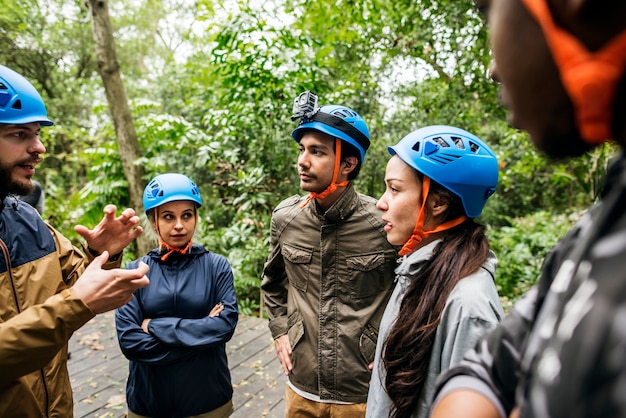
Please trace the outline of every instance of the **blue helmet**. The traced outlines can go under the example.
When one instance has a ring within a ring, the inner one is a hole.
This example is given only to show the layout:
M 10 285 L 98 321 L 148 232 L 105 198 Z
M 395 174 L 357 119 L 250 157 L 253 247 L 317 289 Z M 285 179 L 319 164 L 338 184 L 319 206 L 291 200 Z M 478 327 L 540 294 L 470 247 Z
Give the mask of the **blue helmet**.
M 303 118 L 297 128 L 293 130 L 292 136 L 298 143 L 306 130 L 316 130 L 349 143 L 358 149 L 360 154 L 359 162 L 362 164 L 364 160 L 366 152 L 370 145 L 370 136 L 368 128 L 365 122 L 359 114 L 353 110 L 347 107 L 338 105 L 324 105 L 310 117 Z
M 5 66 L 0 65 L 0 123 L 7 124 L 24 124 L 37 122 L 42 126 L 50 126 L 54 124 L 47 116 L 46 108 L 40 95 L 32 84 L 22 76 L 16 72 Z
M 202 204 L 202 201 L 199 190 L 195 183 L 186 176 L 178 173 L 165 173 L 157 176 L 149 182 L 144 191 L 143 198 L 143 204 L 145 212 L 169 202 L 183 200 L 195 202 L 199 208 Z
M 388 147 L 391 156 L 397 155 L 407 164 L 460 197 L 467 216 L 474 219 L 480 215 L 487 200 L 495 191 L 498 180 L 498 164 L 495 154 L 485 143 L 471 133 L 455 127 L 438 125 L 426 127 L 413 131 L 402 139 L 397 145 Z

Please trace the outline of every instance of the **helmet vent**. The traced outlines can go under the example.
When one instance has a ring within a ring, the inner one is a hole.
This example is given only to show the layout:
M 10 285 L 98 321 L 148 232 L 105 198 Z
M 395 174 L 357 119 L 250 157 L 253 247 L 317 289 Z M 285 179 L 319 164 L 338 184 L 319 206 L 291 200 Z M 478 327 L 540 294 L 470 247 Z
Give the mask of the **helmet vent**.
M 8 90 L 8 88 L 5 84 L 0 81 L 0 90 Z
M 154 198 L 156 197 L 163 196 L 163 191 L 159 182 L 155 180 L 153 180 L 148 186 L 149 190 L 150 188 L 150 192 L 149 194 L 150 198 Z
M 432 141 L 435 142 L 442 147 L 449 147 L 450 145 L 441 137 L 436 137 L 432 138 Z
M 457 136 L 451 136 L 451 138 L 458 149 L 463 150 L 465 149 L 465 146 L 461 138 Z
M 453 162 L 461 158 L 463 156 L 447 154 L 443 154 L 439 153 L 439 154 L 429 156 L 430 159 L 435 162 L 445 165 L 449 163 Z
M 421 141 L 420 143 L 419 141 L 417 142 L 412 146 L 412 150 L 417 151 L 415 152 L 419 152 L 420 148 Z
M 16 100 L 14 104 L 11 106 L 13 109 L 20 110 L 22 109 L 22 104 L 21 100 Z
M 474 142 L 470 141 L 469 140 L 470 148 L 471 152 L 476 153 L 480 148 L 480 146 Z
M 331 113 L 334 115 L 340 117 L 344 119 L 352 117 L 355 117 L 355 114 L 344 108 L 345 109 L 339 109 Z

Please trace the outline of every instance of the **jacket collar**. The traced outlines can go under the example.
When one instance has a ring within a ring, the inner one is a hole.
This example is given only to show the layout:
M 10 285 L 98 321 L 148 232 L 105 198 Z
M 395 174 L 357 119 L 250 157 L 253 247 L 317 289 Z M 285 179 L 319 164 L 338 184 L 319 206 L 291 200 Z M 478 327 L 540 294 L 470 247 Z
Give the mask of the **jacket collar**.
M 330 208 L 324 213 L 317 203 L 316 201 L 312 202 L 308 206 L 315 216 L 329 223 L 337 223 L 342 221 L 351 216 L 351 215 L 355 210 L 359 201 L 358 195 L 351 182 L 346 187 L 344 191 Z
M 441 240 L 442 239 L 437 239 L 422 247 L 398 259 L 399 264 L 395 271 L 397 280 L 401 281 L 401 283 L 408 283 L 411 277 L 415 276 L 422 266 L 423 263 L 431 258 L 434 250 Z
M 192 245 L 187 254 L 174 253 L 168 258 L 167 262 L 174 259 L 177 260 L 183 259 L 187 257 L 205 253 L 209 251 L 200 244 L 192 244 Z M 159 259 L 159 261 L 162 256 L 167 250 L 158 247 L 153 249 L 148 252 L 148 256 L 152 258 Z
M 442 239 L 438 239 L 430 243 L 405 256 L 397 260 L 399 264 L 395 271 L 396 275 L 396 280 L 405 288 L 410 284 L 411 278 L 415 276 L 425 261 L 429 260 L 431 258 L 435 248 Z M 495 280 L 495 272 L 498 261 L 495 253 L 490 249 L 486 259 L 482 264 L 482 268 L 486 270 Z

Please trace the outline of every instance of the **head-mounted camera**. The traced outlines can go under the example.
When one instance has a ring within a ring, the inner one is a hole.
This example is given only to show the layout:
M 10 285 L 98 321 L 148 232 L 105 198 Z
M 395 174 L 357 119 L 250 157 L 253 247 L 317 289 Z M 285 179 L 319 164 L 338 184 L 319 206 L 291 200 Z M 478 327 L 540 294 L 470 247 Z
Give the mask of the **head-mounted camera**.
M 291 119 L 293 121 L 300 118 L 304 120 L 305 119 L 309 119 L 318 112 L 319 108 L 318 103 L 318 96 L 310 91 L 305 91 L 298 96 L 294 101 Z

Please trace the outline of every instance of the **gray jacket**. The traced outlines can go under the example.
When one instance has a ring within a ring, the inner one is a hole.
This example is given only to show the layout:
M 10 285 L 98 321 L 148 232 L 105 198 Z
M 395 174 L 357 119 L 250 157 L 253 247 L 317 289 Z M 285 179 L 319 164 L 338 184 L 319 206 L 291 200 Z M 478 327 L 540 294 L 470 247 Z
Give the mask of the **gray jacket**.
M 470 349 L 484 332 L 495 327 L 504 315 L 494 282 L 494 277 L 497 261 L 495 254 L 491 251 L 489 256 L 477 271 L 459 281 L 447 299 L 436 333 L 429 365 L 428 375 L 418 402 L 418 408 L 411 417 L 417 418 L 428 417 L 428 410 L 436 379 L 442 371 L 461 360 L 465 352 Z M 369 392 L 366 417 L 375 418 L 389 417 L 392 405 L 384 387 L 386 372 L 381 358 L 383 344 L 393 324 L 396 320 L 402 299 L 411 281 L 424 262 L 430 258 L 435 247 L 441 241 L 437 240 L 404 257 L 396 270 L 397 283 L 383 316 L 381 323 L 380 336 L 376 350 L 375 363 Z
M 375 199 L 359 194 L 349 185 L 332 207 L 322 214 L 314 200 L 302 209 L 299 205 L 305 198 L 296 196 L 286 199 L 274 211 L 271 224 L 271 242 L 270 253 L 264 269 L 262 285 L 272 338 L 288 334 L 293 351 L 292 362 L 294 368 L 289 377 L 291 384 L 303 391 L 319 396 L 321 400 L 361 403 L 366 401 L 370 373 L 367 365 L 373 361 L 380 319 L 392 289 L 398 249 L 388 243 L 380 213 L 375 207 Z

